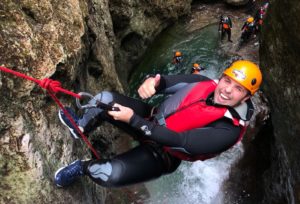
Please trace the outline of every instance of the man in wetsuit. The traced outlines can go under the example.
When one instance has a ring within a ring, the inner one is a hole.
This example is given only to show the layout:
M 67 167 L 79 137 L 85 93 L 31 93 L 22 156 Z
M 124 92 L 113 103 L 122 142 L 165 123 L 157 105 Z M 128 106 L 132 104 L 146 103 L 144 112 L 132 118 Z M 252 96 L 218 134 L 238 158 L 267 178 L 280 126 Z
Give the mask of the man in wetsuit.
M 245 42 L 249 40 L 252 34 L 254 34 L 255 28 L 255 24 L 254 19 L 253 17 L 249 17 L 243 25 L 241 29 L 242 33 L 241 35 L 241 39 Z
M 200 71 L 202 71 L 206 69 L 206 68 L 203 67 L 196 63 L 194 63 L 191 71 L 191 74 L 200 74 Z
M 230 17 L 228 16 L 223 16 L 223 14 L 220 18 L 219 26 L 218 31 L 221 32 L 221 40 L 223 40 L 225 36 L 226 33 L 228 36 L 228 41 L 231 42 L 232 42 L 231 38 L 231 34 L 232 22 Z
M 257 11 L 254 18 L 255 26 L 255 32 L 258 33 L 260 32 L 263 22 L 264 18 L 266 14 L 267 9 L 269 5 L 269 3 L 267 2 L 263 4 L 264 5 L 260 7 Z
M 183 59 L 182 53 L 180 51 L 176 51 L 174 54 L 172 61 L 173 64 L 177 65 L 181 63 Z
M 114 103 L 114 107 L 118 107 L 120 111 L 104 111 L 99 108 L 88 109 L 80 119 L 68 108 L 81 130 L 86 133 L 96 128 L 99 121 L 105 120 L 121 128 L 137 138 L 140 138 L 140 145 L 124 153 L 107 160 L 102 159 L 98 160 L 93 159 L 87 161 L 77 160 L 67 166 L 60 168 L 55 174 L 55 182 L 57 186 L 62 187 L 68 186 L 81 176 L 86 175 L 99 185 L 107 187 L 119 187 L 147 181 L 175 171 L 183 160 L 192 161 L 209 159 L 227 150 L 240 141 L 246 129 L 246 125 L 254 111 L 250 98 L 259 88 L 263 77 L 258 66 L 248 60 L 238 60 L 231 64 L 223 73 L 219 80 L 212 80 L 202 75 L 183 75 L 163 76 L 157 75 L 148 77 L 138 89 L 138 93 L 142 99 L 146 99 L 157 93 L 172 94 L 159 107 L 153 108 L 144 102 L 115 93 L 107 92 L 101 92 L 88 103 L 95 104 L 96 100 L 106 103 Z M 74 138 L 80 137 L 61 110 L 59 114 L 61 120 L 70 130 Z

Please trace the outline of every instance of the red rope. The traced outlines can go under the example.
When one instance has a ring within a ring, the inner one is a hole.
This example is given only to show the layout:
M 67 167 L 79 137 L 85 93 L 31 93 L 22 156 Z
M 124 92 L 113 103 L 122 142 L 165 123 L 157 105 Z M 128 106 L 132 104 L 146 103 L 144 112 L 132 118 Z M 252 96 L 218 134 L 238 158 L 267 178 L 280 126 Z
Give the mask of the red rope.
M 10 73 L 16 76 L 32 81 L 36 83 L 45 89 L 50 90 L 55 93 L 60 92 L 70 95 L 77 98 L 81 98 L 81 96 L 77 94 L 67 90 L 60 87 L 61 85 L 62 84 L 58 81 L 55 81 L 48 78 L 42 79 L 44 80 L 39 80 L 26 75 L 16 71 L 14 71 L 5 67 L 0 66 L 0 70 L 5 72 Z
M 93 154 L 94 154 L 97 159 L 100 159 L 100 157 L 97 152 L 93 147 L 92 145 L 87 138 L 79 128 L 78 126 L 70 114 L 64 107 L 57 97 L 56 97 L 54 93 L 52 93 L 49 89 L 48 92 L 49 94 L 53 99 L 63 111 L 64 113 L 75 128 L 78 133 L 79 133 L 81 137 L 91 150 Z
M 19 72 L 14 71 L 5 67 L 0 66 L 0 70 L 28 80 L 32 81 L 36 83 L 41 87 L 45 89 L 46 89 L 49 94 L 62 110 L 67 117 L 80 135 L 84 141 L 88 146 L 91 150 L 97 159 L 101 159 L 100 158 L 97 152 L 93 147 L 87 138 L 83 133 L 78 127 L 76 123 L 72 117 L 59 100 L 55 95 L 58 92 L 62 92 L 77 98 L 81 98 L 81 96 L 80 95 L 62 88 L 61 87 L 61 83 L 58 81 L 53 80 L 48 78 L 42 79 L 44 80 L 39 80 L 26 75 Z

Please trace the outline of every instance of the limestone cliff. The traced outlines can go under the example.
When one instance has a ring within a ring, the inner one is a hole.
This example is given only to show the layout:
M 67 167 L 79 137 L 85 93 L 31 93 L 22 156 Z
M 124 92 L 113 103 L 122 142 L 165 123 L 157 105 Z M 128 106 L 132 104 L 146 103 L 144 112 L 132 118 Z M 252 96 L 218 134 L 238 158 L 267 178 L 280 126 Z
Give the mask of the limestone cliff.
M 116 55 L 115 58 L 115 62 L 119 76 L 124 85 L 126 85 L 127 80 L 135 65 L 136 65 L 146 49 L 160 32 L 169 25 L 176 22 L 181 16 L 186 15 L 190 12 L 192 0 L 169 0 L 165 1 L 153 0 L 136 1 L 128 0 L 111 0 L 109 4 L 113 22 L 113 27 L 117 40 L 115 46 L 114 45 Z
M 299 160 L 300 154 L 299 148 L 300 144 L 300 128 L 299 124 L 300 118 L 300 107 L 299 103 L 300 87 L 299 81 L 300 73 L 299 43 L 300 37 L 300 28 L 298 23 L 300 19 L 300 3 L 297 1 L 271 1 L 262 28 L 260 36 L 260 64 L 263 74 L 263 81 L 262 90 L 269 100 L 271 111 L 271 117 L 256 136 L 256 138 L 249 143 L 246 149 L 244 158 L 238 163 L 238 170 L 234 169 L 230 178 L 231 188 L 235 188 L 235 196 L 227 195 L 225 199 L 225 203 L 230 203 L 237 202 L 241 204 L 245 203 L 288 204 L 300 203 L 300 196 L 299 192 L 300 180 L 300 164 Z
M 190 10 L 190 0 L 183 1 L 169 0 L 165 1 L 149 0 L 142 1 L 92 0 L 67 0 L 63 1 L 37 0 L 1 0 L 0 5 L 0 64 L 38 79 L 49 78 L 60 81 L 63 88 L 76 92 L 85 91 L 95 94 L 100 90 L 123 90 L 116 71 L 120 74 L 127 73 L 133 62 L 141 56 L 146 47 L 162 29 L 182 15 L 187 14 Z M 0 203 L 105 203 L 106 191 L 86 179 L 82 179 L 79 184 L 64 190 L 55 188 L 52 180 L 54 172 L 58 167 L 78 158 L 90 157 L 90 153 L 82 141 L 73 142 L 65 128 L 61 126 L 57 116 L 58 108 L 50 97 L 34 83 L 0 72 L 0 95 L 1 99 L 0 110 L 0 180 Z M 103 125 L 91 138 L 96 137 L 106 144 L 107 149 L 102 156 L 113 153 L 117 147 L 116 141 L 120 133 L 108 125 Z M 64 105 L 74 105 L 74 98 L 63 94 L 57 94 Z M 115 58 L 119 62 L 115 67 Z
M 264 186 L 265 194 L 264 199 L 265 203 L 300 203 L 300 196 L 299 192 L 300 180 L 300 161 L 299 163 L 300 152 L 299 148 L 300 144 L 300 127 L 299 123 L 300 119 L 300 107 L 299 103 L 300 87 L 299 79 L 300 75 L 300 63 L 299 52 L 300 46 L 299 42 L 300 38 L 299 34 L 300 30 L 299 22 L 300 18 L 300 5 L 299 1 L 294 1 L 272 1 L 268 13 L 263 30 L 263 34 L 261 40 L 261 52 L 260 50 L 261 65 L 264 75 L 264 86 L 265 92 L 271 100 L 273 130 L 272 140 L 268 141 L 273 145 L 270 151 L 271 161 L 270 168 L 264 174 Z

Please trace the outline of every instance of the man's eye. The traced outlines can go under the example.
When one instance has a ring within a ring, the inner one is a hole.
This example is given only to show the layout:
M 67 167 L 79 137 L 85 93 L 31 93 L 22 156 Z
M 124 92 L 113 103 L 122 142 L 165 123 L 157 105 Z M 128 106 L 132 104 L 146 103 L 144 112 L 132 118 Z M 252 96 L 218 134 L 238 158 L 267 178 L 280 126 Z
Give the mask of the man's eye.
M 225 79 L 225 80 L 226 83 L 230 83 L 230 80 L 229 79 Z
M 243 92 L 243 89 L 241 87 L 237 87 L 237 89 L 239 92 Z

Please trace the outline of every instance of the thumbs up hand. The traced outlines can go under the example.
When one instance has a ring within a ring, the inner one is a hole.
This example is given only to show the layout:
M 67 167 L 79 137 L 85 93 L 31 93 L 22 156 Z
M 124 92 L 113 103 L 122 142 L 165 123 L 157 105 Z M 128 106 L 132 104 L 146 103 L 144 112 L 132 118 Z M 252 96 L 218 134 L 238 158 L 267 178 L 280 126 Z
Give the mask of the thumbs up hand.
M 142 85 L 139 87 L 138 92 L 139 95 L 142 99 L 146 99 L 153 96 L 156 92 L 155 86 L 156 88 L 159 85 L 161 76 L 159 75 L 161 74 L 156 74 L 156 76 L 154 77 L 150 77 L 144 81 Z

